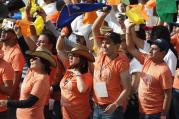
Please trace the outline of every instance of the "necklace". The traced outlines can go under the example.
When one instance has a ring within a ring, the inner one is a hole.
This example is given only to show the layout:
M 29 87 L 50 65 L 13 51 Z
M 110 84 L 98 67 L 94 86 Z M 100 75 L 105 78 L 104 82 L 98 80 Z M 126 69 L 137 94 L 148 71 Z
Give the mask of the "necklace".
M 114 61 L 115 58 L 116 59 L 118 56 L 117 54 L 116 57 L 115 56 L 113 60 L 112 58 L 111 60 L 104 65 L 104 60 L 105 62 L 106 55 L 105 55 L 102 60 L 100 68 L 100 73 L 99 77 L 101 80 L 102 74 L 102 70 L 108 66 L 112 61 Z
M 71 73 L 69 74 L 64 82 L 64 87 L 70 80 L 71 82 L 72 76 L 73 78 L 73 73 L 69 72 Z

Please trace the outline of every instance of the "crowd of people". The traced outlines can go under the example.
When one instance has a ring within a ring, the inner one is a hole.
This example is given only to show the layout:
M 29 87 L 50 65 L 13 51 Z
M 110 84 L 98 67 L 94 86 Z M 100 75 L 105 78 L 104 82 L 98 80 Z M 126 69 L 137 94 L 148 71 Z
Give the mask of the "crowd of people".
M 178 60 L 179 52 L 179 44 L 178 13 L 177 9 L 179 1 L 173 0 L 176 6 L 176 13 L 169 13 L 172 17 L 171 23 L 166 20 L 157 12 L 157 6 L 159 1 L 166 2 L 166 0 L 124 0 L 120 2 L 115 0 L 100 1 L 92 0 L 0 0 L 0 98 L 0 119 L 179 119 L 179 64 Z M 78 9 L 78 15 L 71 13 L 69 6 L 67 15 L 68 14 L 76 17 L 69 23 L 66 17 L 66 23 L 62 28 L 59 24 L 65 21 L 59 21 L 59 18 L 65 16 L 62 12 L 69 5 L 75 5 L 77 9 L 79 4 L 84 5 L 97 6 L 100 8 L 86 12 L 82 12 Z M 141 7 L 141 13 L 147 15 L 148 19 L 143 17 L 144 22 L 136 21 L 129 16 L 129 10 L 136 7 Z M 156 4 L 152 7 L 148 7 L 151 2 Z

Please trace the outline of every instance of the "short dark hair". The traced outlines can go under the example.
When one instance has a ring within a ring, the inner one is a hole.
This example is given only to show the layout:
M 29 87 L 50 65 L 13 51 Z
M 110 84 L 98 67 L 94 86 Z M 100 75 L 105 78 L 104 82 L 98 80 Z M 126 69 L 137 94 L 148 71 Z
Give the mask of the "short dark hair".
M 151 40 L 155 40 L 159 38 L 161 38 L 167 40 L 169 43 L 171 39 L 170 38 L 170 33 L 167 27 L 163 26 L 154 26 L 151 32 Z
M 109 35 L 107 37 L 115 44 L 120 44 L 121 42 L 121 38 L 120 34 L 113 32 L 109 32 Z M 107 32 L 107 34 L 108 34 L 108 33 Z
M 84 74 L 88 72 L 88 60 L 85 58 L 81 56 L 80 57 L 80 73 Z

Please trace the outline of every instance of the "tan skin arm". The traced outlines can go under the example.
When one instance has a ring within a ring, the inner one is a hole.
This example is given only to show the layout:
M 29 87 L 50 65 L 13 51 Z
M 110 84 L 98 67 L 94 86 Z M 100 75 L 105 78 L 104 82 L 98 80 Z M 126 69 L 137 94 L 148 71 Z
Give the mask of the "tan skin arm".
M 30 27 L 31 36 L 27 37 L 24 37 L 24 39 L 27 44 L 29 48 L 29 50 L 35 50 L 37 47 L 36 43 L 37 41 L 37 37 L 35 28 L 32 24 Z
M 139 60 L 139 53 L 140 53 L 135 47 L 135 45 L 133 41 L 131 35 L 132 37 L 131 33 L 135 32 L 134 29 L 134 24 L 132 23 L 128 23 L 128 25 L 126 27 L 126 44 L 128 52 L 132 55 L 138 60 Z
M 108 15 L 110 11 L 108 10 L 106 9 L 108 8 L 104 8 L 103 12 L 104 11 L 100 16 L 99 15 L 93 24 L 92 27 L 92 32 L 94 40 L 94 41 L 97 45 L 98 50 L 101 46 L 101 42 L 96 39 L 96 37 L 101 35 L 100 32 L 100 28 L 102 25 L 106 16 Z
M 65 32 L 61 32 L 61 34 L 58 38 L 56 45 L 57 55 L 61 60 L 62 62 L 65 67 L 66 70 L 69 64 L 67 55 L 65 54 L 64 47 L 64 41 L 65 43 L 64 39 L 65 41 L 65 36 L 66 36 Z
M 131 83 L 132 87 L 131 91 L 131 95 L 137 92 L 140 80 L 140 72 L 136 72 L 132 74 L 132 82 Z
M 121 106 L 123 101 L 126 100 L 127 100 L 128 97 L 130 93 L 131 89 L 131 81 L 129 71 L 128 70 L 120 73 L 121 81 L 123 88 L 123 90 L 119 96 L 116 101 L 108 106 L 107 107 L 105 110 L 105 112 L 110 113 L 110 114 L 114 112 L 117 108 L 119 106 Z
M 76 75 L 77 83 L 77 88 L 80 93 L 83 93 L 87 91 L 87 87 L 84 80 L 81 76 L 82 75 Z
M 144 40 L 143 40 L 138 37 L 137 36 L 135 31 L 131 33 L 131 36 L 134 43 L 137 47 L 138 48 L 139 48 L 143 49 L 144 47 Z M 134 25 L 134 27 L 135 27 L 135 26 Z
M 169 110 L 171 102 L 172 96 L 172 89 L 166 89 L 164 92 L 164 97 L 163 108 L 162 117 L 164 115 L 165 117 L 166 115 Z

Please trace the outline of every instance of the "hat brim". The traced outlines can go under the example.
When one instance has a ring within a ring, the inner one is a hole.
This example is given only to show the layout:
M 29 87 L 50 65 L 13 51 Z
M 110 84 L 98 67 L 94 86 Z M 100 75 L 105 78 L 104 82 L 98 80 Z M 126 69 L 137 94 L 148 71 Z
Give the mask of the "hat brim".
M 77 50 L 73 51 L 70 51 L 70 53 L 79 55 L 85 57 L 88 61 L 92 62 L 96 61 L 95 60 L 94 56 L 90 53 L 84 50 Z
M 96 38 L 97 40 L 102 41 L 102 40 L 107 39 L 107 37 L 103 35 L 98 35 L 100 36 L 96 36 Z
M 52 65 L 50 66 L 57 67 L 57 65 L 56 61 L 52 56 L 47 53 L 43 51 L 32 51 L 28 50 L 27 52 L 26 50 L 26 54 L 33 56 L 36 56 L 44 59 L 48 61 L 50 61 L 48 62 Z

